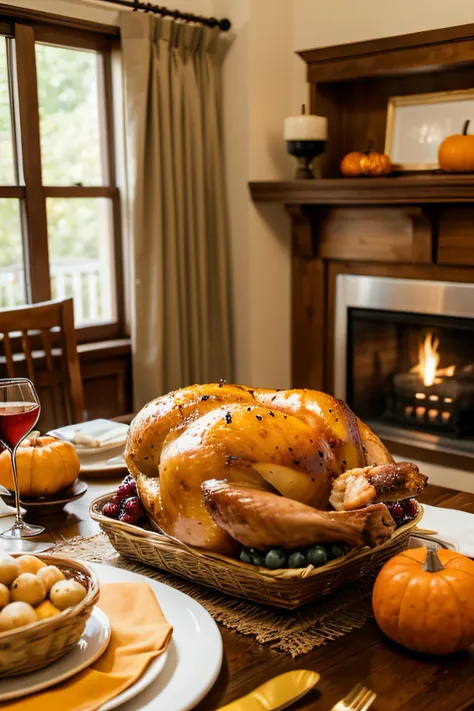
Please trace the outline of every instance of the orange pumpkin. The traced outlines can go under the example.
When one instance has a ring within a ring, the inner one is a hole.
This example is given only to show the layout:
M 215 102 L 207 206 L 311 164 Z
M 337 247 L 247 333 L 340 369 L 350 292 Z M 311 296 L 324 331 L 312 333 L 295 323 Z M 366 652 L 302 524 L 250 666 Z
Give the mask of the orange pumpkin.
M 74 447 L 69 443 L 50 436 L 40 436 L 35 438 L 25 439 L 20 445 L 17 451 L 17 466 L 20 494 L 26 496 L 39 497 L 52 495 L 70 486 L 78 476 L 80 468 L 80 463 Z M 9 450 L 4 450 L 0 455 L 0 484 L 10 490 L 14 489 L 13 475 Z
M 411 650 L 431 654 L 446 654 L 465 649 L 474 642 L 474 561 L 458 553 L 443 549 L 435 552 L 426 548 L 417 548 L 400 553 L 387 562 L 380 571 L 374 586 L 372 600 L 374 614 L 378 625 L 388 637 Z
M 341 171 L 344 176 L 350 176 L 354 177 L 363 176 L 375 176 L 388 175 L 392 170 L 392 166 L 391 161 L 388 155 L 382 154 L 375 151 L 369 151 L 367 152 L 351 152 L 344 157 L 341 163 Z
M 470 121 L 466 120 L 464 124 L 462 134 L 457 134 L 446 137 L 439 147 L 438 154 L 438 162 L 441 169 L 447 172 L 474 172 L 474 135 L 467 133 Z

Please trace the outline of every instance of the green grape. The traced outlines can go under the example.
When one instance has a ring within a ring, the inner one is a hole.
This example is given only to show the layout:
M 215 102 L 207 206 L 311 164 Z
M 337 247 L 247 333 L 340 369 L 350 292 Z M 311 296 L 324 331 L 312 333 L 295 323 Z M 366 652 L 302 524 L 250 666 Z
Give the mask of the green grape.
M 286 556 L 284 552 L 278 549 L 273 549 L 268 551 L 265 557 L 265 563 L 266 567 L 272 570 L 283 568 L 286 566 Z
M 301 551 L 295 551 L 289 556 L 288 561 L 288 568 L 301 568 L 306 567 L 307 563 L 306 555 Z
M 315 568 L 323 565 L 327 562 L 328 558 L 328 554 L 325 548 L 317 545 L 312 547 L 308 550 L 307 555 L 308 563 L 312 564 Z
M 252 562 L 251 557 L 249 553 L 246 549 L 243 549 L 240 554 L 240 560 L 245 563 L 251 564 Z

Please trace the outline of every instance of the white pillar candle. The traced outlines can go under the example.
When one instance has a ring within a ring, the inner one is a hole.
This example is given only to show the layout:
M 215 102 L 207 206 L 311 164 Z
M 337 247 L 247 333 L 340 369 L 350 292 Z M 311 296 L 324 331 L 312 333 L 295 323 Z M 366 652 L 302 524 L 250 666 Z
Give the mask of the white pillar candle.
M 284 139 L 287 141 L 327 141 L 327 118 L 322 116 L 301 114 L 303 115 L 287 117 L 284 124 Z

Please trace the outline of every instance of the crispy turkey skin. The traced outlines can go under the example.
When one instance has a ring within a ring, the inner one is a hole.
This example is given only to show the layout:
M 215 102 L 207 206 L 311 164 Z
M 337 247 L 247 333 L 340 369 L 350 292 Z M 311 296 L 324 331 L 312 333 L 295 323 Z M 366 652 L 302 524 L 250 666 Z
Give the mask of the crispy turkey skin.
M 393 485 L 394 467 L 398 467 L 378 437 L 356 417 L 345 403 L 327 394 L 309 390 L 279 391 L 224 384 L 192 385 L 163 396 L 147 404 L 131 423 L 125 453 L 127 466 L 136 479 L 140 497 L 149 515 L 164 532 L 190 545 L 229 555 L 235 554 L 237 540 L 261 540 L 263 527 L 269 531 L 282 514 L 292 532 L 292 540 L 306 540 L 310 543 L 329 540 L 374 542 L 385 535 L 392 524 L 386 518 L 387 508 L 379 504 L 361 513 L 358 508 L 381 500 L 384 481 L 391 481 L 391 497 L 407 490 L 407 477 Z M 242 516 L 248 506 L 247 533 L 240 529 L 237 537 L 232 511 Z M 365 468 L 386 465 L 376 481 L 360 474 Z M 202 486 L 212 479 L 228 485 L 218 495 Z M 420 475 L 409 495 L 414 495 L 423 488 L 425 479 Z M 219 515 L 212 507 L 218 500 L 232 503 L 219 504 Z M 356 480 L 348 480 L 352 470 L 358 472 Z M 329 512 L 333 507 L 341 509 L 341 515 Z M 262 527 L 259 532 L 256 519 L 262 516 Z

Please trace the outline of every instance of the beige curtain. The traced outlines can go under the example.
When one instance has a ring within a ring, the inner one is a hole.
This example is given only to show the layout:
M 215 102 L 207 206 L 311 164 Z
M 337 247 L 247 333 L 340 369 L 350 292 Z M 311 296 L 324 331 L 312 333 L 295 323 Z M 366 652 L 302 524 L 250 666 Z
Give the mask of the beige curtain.
M 219 32 L 205 27 L 136 12 L 123 12 L 120 19 L 123 58 L 127 179 L 127 232 L 129 239 L 126 256 L 130 270 L 130 304 L 135 408 L 158 395 L 194 382 L 207 382 L 232 377 L 229 269 L 229 248 L 223 168 L 219 53 Z

